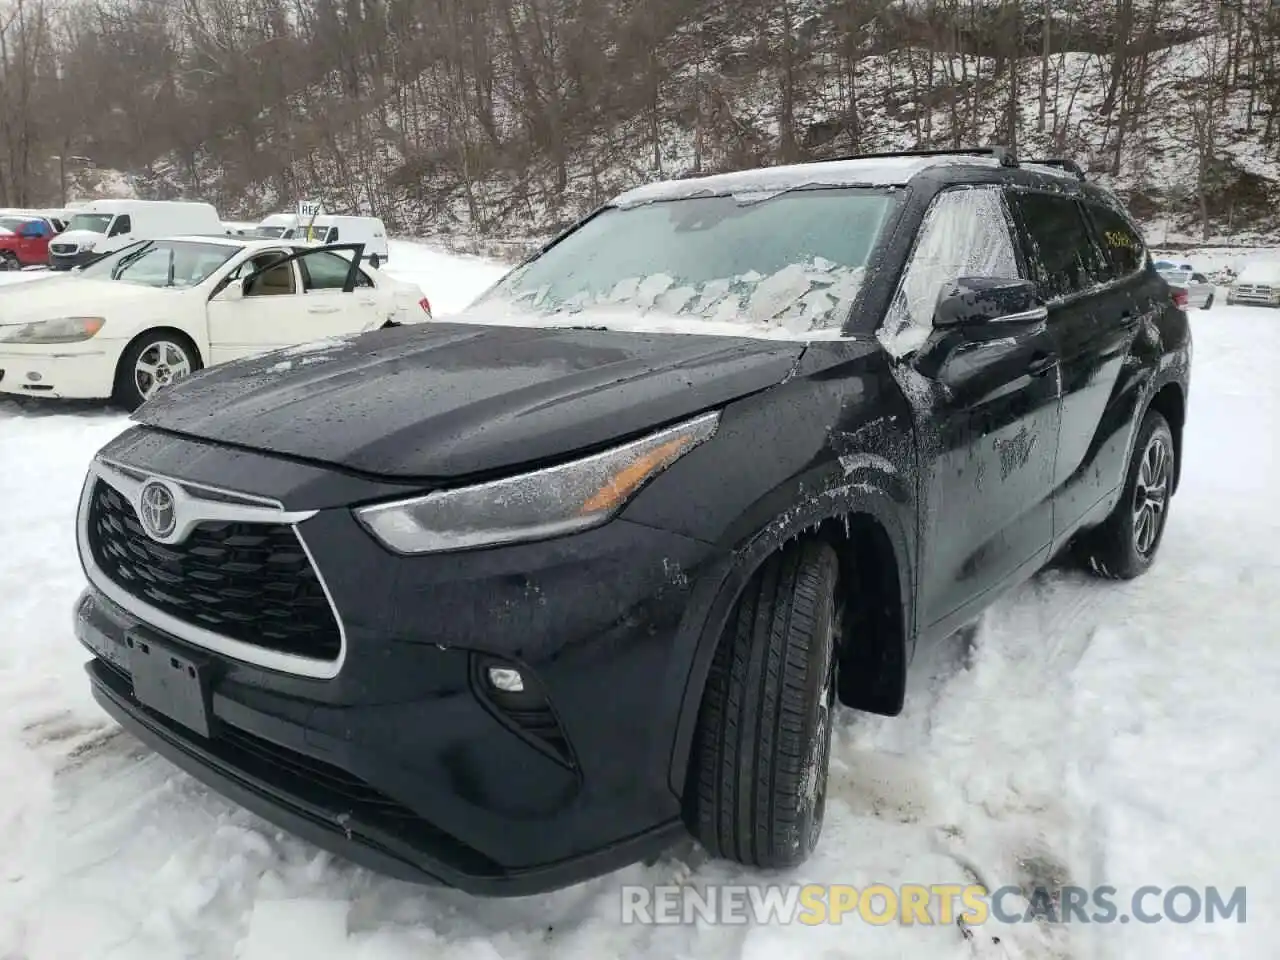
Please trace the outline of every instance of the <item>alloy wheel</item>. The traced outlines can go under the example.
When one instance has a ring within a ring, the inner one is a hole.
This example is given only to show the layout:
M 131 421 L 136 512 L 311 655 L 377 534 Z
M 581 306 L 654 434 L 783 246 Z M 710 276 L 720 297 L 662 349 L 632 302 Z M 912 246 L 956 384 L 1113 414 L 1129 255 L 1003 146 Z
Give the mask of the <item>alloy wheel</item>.
M 1151 555 L 1158 541 L 1165 519 L 1170 477 L 1172 472 L 1172 451 L 1167 437 L 1158 433 L 1151 437 L 1143 454 L 1134 491 L 1133 517 L 1134 548 L 1139 555 L 1145 558 Z
M 140 354 L 135 365 L 134 379 L 139 393 L 144 400 L 152 398 L 158 391 L 187 376 L 192 372 L 192 364 L 186 350 L 178 344 L 168 340 L 161 340 L 153 343 Z
M 812 814 L 809 825 L 808 848 L 815 847 L 823 825 L 833 731 L 837 664 L 839 648 L 842 637 L 843 606 L 839 604 L 833 612 L 830 625 L 831 638 L 830 645 L 831 657 L 819 695 L 819 711 L 818 736 L 813 745 L 807 775 L 813 777 Z

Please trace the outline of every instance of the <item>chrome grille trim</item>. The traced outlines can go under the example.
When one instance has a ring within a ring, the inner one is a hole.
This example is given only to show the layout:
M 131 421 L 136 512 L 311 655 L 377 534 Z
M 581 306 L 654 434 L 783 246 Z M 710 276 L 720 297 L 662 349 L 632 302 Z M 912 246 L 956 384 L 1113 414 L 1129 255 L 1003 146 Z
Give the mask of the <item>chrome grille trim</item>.
M 319 511 L 286 511 L 278 501 L 197 483 L 97 458 L 90 464 L 81 493 L 77 518 L 77 549 L 85 574 L 92 585 L 118 606 L 152 626 L 183 641 L 242 662 L 288 674 L 322 680 L 334 679 L 341 671 L 347 654 L 347 637 L 344 623 L 324 575 L 298 525 Z M 277 651 L 240 641 L 187 622 L 147 603 L 121 588 L 99 568 L 93 557 L 88 538 L 89 506 L 96 481 L 106 482 L 136 507 L 144 480 L 140 478 L 164 480 L 183 493 L 184 527 L 207 521 L 285 524 L 291 526 L 314 571 L 339 629 L 339 656 L 333 660 L 323 660 Z M 198 496 L 201 491 L 217 495 L 217 500 Z

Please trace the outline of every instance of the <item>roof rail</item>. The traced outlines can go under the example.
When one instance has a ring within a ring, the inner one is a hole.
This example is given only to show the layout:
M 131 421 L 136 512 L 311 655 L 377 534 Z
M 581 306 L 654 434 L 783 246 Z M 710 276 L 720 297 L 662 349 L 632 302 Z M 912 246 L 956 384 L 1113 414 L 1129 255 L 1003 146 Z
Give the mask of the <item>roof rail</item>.
M 1043 166 L 1060 168 L 1066 172 L 1074 175 L 1081 181 L 1085 181 L 1085 171 L 1075 161 L 1067 158 L 1042 158 L 1024 161 L 1027 163 Z
M 994 145 L 986 147 L 943 149 L 925 149 L 863 153 L 819 158 L 807 162 L 829 162 L 860 159 L 959 156 L 990 156 L 996 158 L 1003 167 L 1018 167 L 1018 159 L 1013 151 L 1003 146 Z

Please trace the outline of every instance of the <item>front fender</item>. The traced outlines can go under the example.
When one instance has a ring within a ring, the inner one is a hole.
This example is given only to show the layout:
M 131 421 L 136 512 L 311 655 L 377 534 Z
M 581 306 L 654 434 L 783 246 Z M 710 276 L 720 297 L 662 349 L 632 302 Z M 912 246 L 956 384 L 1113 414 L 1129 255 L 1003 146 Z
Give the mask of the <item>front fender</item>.
M 894 552 L 905 624 L 913 624 L 914 574 L 914 539 L 907 515 L 904 480 L 886 459 L 871 454 L 843 458 L 807 472 L 763 498 L 739 527 L 749 531 L 700 580 L 692 592 L 672 649 L 690 652 L 688 657 L 675 658 L 660 689 L 679 699 L 660 708 L 676 710 L 678 718 L 667 778 L 676 797 L 683 793 L 691 747 L 709 669 L 722 633 L 739 595 L 765 560 L 789 541 L 815 531 L 833 520 L 847 530 L 850 517 L 867 516 L 885 531 Z M 760 511 L 775 510 L 761 523 Z M 909 661 L 912 650 L 906 649 L 903 656 Z

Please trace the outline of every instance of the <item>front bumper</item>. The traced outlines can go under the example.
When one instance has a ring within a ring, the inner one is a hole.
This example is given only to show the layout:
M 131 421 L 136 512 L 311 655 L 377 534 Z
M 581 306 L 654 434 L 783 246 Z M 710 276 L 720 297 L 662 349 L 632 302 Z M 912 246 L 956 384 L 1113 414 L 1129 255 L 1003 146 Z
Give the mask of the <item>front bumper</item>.
M 668 774 L 680 695 L 687 676 L 675 639 L 690 587 L 688 576 L 711 558 L 712 547 L 624 520 L 573 538 L 464 556 L 395 558 L 376 546 L 347 512 L 333 509 L 300 524 L 344 618 L 346 646 L 340 673 L 331 679 L 296 677 L 222 656 L 161 631 L 91 587 L 76 606 L 75 634 L 96 657 L 88 666 L 96 699 L 122 725 L 195 777 L 277 824 L 357 863 L 403 879 L 440 883 L 483 895 L 525 895 L 585 880 L 662 851 L 685 834 Z M 134 696 L 127 639 L 141 633 L 210 664 L 209 733 L 206 737 L 146 707 Z M 545 689 L 565 749 L 551 752 L 481 694 L 479 664 L 492 655 L 518 664 Z
M 222 795 L 289 832 L 361 866 L 393 878 L 416 883 L 451 886 L 477 895 L 522 896 L 558 888 L 610 871 L 668 847 L 683 834 L 679 823 L 662 826 L 577 858 L 533 869 L 507 871 L 409 815 L 392 803 L 362 791 L 357 781 L 321 764 L 301 760 L 299 755 L 248 735 L 240 743 L 223 737 L 202 741 L 139 704 L 130 694 L 130 682 L 123 670 L 98 657 L 86 664 L 95 700 L 120 725 L 169 761 Z M 118 642 L 85 622 L 76 631 L 86 646 Z M 362 805 L 333 803 L 338 787 L 331 784 L 354 784 L 345 788 L 370 795 Z
M 1275 307 L 1280 306 L 1280 290 L 1273 288 L 1244 286 L 1229 288 L 1226 301 L 1230 305 L 1251 305 Z
M 114 376 L 115 353 L 97 348 L 90 352 L 73 352 L 55 345 L 30 348 L 9 344 L 0 344 L 0 393 L 25 396 L 67 399 L 101 399 L 111 396 Z
M 87 265 L 102 256 L 102 253 L 91 251 L 82 251 L 72 254 L 58 254 L 51 251 L 48 260 L 49 268 L 53 270 L 68 270 Z

